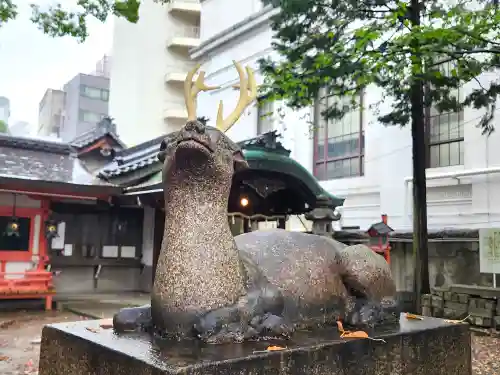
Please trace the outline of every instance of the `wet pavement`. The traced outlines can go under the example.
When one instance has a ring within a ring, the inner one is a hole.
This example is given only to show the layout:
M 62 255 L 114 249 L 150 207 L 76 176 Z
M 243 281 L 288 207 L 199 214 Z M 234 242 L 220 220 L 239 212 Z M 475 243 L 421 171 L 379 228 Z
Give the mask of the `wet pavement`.
M 88 319 L 68 312 L 32 312 L 21 311 L 13 313 L 0 313 L 0 375 L 36 375 L 38 371 L 38 366 L 41 330 L 45 324 L 60 322 L 67 322 Z M 500 375 L 500 363 L 498 359 L 500 355 L 500 339 L 488 336 L 480 336 L 473 333 L 473 346 L 472 353 L 474 370 L 473 375 Z

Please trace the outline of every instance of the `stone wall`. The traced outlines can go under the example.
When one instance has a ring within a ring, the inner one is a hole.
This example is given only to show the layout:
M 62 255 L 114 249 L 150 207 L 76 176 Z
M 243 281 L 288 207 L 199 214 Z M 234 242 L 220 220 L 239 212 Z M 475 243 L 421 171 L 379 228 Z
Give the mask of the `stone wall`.
M 131 292 L 144 291 L 145 280 L 148 276 L 151 280 L 151 273 L 145 274 L 143 269 L 138 267 L 134 268 L 130 267 L 102 267 L 101 272 L 96 280 L 95 277 L 96 268 L 93 266 L 79 266 L 77 267 L 61 267 L 56 270 L 61 271 L 54 277 L 54 281 L 56 292 L 65 295 L 72 295 L 96 293 L 110 293 Z
M 421 300 L 422 308 L 422 314 L 435 317 L 466 321 L 475 327 L 498 330 L 500 329 L 500 305 L 499 301 L 500 293 L 500 289 L 490 287 L 455 284 L 447 288 L 443 288 L 437 287 L 432 289 L 432 294 L 423 295 Z
M 479 245 L 477 241 L 452 241 L 444 242 L 429 242 L 429 271 L 431 288 L 438 287 L 447 287 L 453 284 L 477 285 L 482 286 L 492 286 L 493 278 L 491 274 L 481 274 L 479 270 Z M 391 267 L 398 291 L 402 291 L 410 292 L 412 289 L 414 269 L 412 243 L 408 242 L 397 242 L 391 244 L 392 248 L 391 255 Z

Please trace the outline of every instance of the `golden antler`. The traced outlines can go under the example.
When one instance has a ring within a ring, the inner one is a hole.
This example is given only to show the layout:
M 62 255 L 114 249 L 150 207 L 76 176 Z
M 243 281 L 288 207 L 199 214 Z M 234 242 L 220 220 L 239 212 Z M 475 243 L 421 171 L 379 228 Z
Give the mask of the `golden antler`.
M 239 74 L 240 84 L 235 86 L 235 87 L 240 89 L 240 96 L 235 109 L 226 119 L 223 119 L 223 103 L 221 100 L 219 105 L 216 124 L 217 128 L 223 132 L 225 132 L 230 129 L 239 118 L 243 112 L 257 97 L 257 87 L 253 71 L 250 67 L 246 66 L 246 71 L 248 76 L 248 80 L 245 76 L 245 73 L 240 64 L 233 60 L 233 62 Z
M 219 86 L 207 86 L 204 81 L 205 75 L 205 71 L 201 71 L 193 85 L 193 78 L 196 73 L 199 69 L 201 65 L 199 64 L 187 74 L 184 84 L 184 91 L 185 103 L 188 115 L 188 121 L 194 121 L 197 119 L 196 108 L 196 97 L 200 91 L 209 91 L 214 90 L 219 88 Z

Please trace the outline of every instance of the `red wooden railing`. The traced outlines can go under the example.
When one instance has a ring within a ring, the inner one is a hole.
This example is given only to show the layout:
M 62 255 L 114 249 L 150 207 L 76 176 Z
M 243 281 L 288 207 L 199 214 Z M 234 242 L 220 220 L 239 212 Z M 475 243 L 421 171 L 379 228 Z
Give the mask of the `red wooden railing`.
M 52 299 L 55 292 L 53 284 L 52 272 L 44 270 L 28 270 L 24 272 L 0 272 L 0 299 L 30 299 L 45 298 L 45 310 L 52 310 Z

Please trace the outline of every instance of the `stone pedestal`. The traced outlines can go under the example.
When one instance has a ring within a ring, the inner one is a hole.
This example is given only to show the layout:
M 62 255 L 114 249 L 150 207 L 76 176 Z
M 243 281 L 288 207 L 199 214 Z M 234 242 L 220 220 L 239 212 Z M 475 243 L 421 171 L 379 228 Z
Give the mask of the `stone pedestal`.
M 39 375 L 149 375 L 172 374 L 194 375 L 211 374 L 250 374 L 269 375 L 274 374 L 360 375 L 471 375 L 471 341 L 468 325 L 447 323 L 439 319 L 426 317 L 423 321 L 407 320 L 402 316 L 399 328 L 379 330 L 370 334 L 385 342 L 366 339 L 340 339 L 336 329 L 329 329 L 318 332 L 298 332 L 290 342 L 255 342 L 227 345 L 204 345 L 197 341 L 179 342 L 156 341 L 146 334 L 115 335 L 111 329 L 100 328 L 99 321 L 88 321 L 49 325 L 44 328 L 42 337 Z M 286 346 L 286 350 L 266 352 L 268 345 Z

